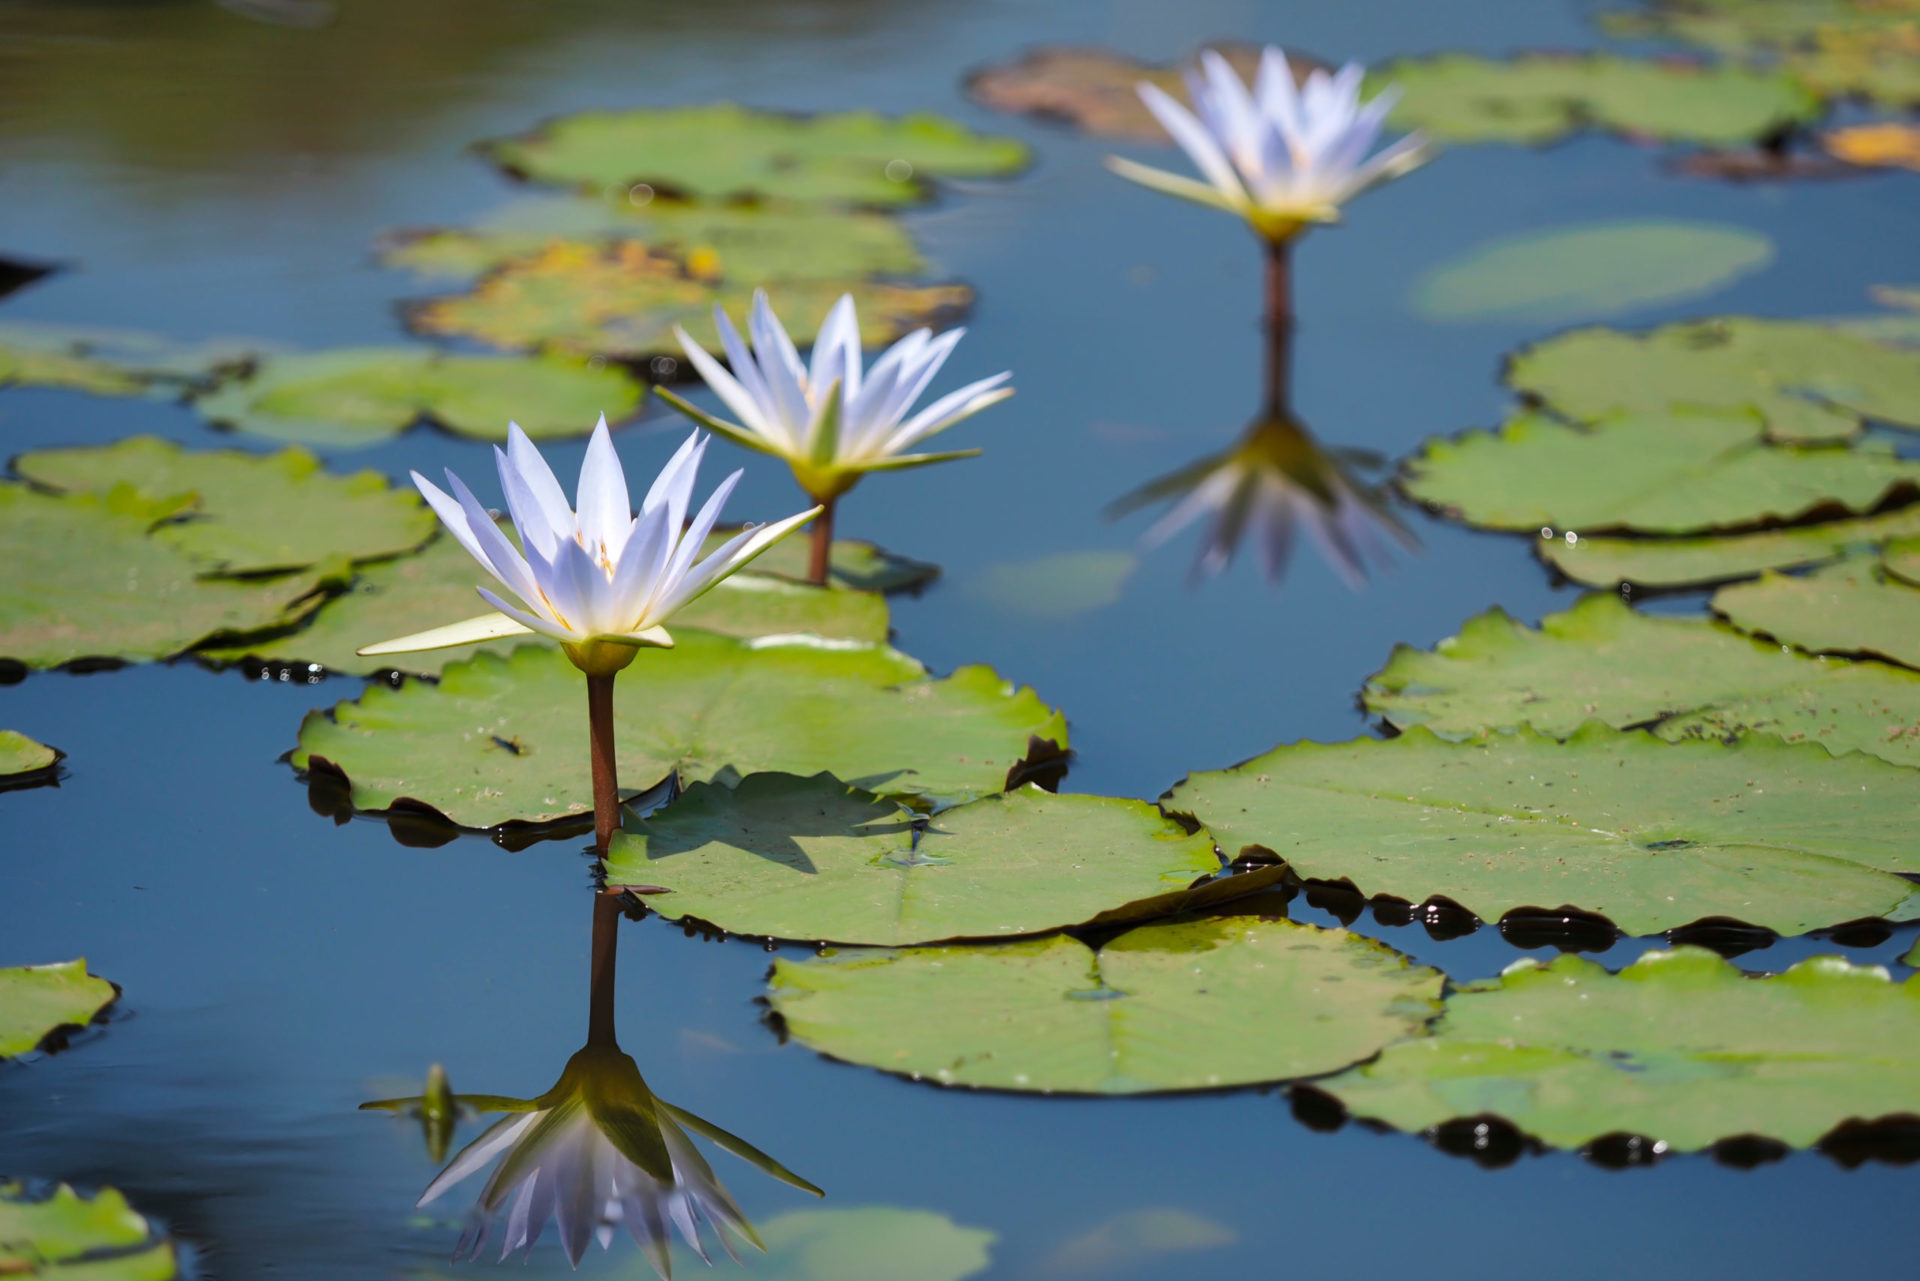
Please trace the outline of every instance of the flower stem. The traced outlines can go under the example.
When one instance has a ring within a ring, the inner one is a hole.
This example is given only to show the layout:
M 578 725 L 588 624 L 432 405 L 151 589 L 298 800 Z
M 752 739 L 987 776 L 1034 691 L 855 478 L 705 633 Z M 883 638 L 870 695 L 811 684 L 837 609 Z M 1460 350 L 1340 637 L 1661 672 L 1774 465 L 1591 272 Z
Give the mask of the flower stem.
M 593 788 L 596 850 L 601 856 L 607 852 L 612 836 L 619 828 L 619 804 L 615 746 L 613 708 L 614 674 L 587 676 L 590 732 L 591 774 Z
M 1287 412 L 1290 393 L 1291 342 L 1294 324 L 1291 295 L 1290 239 L 1270 239 L 1265 242 L 1266 256 L 1265 291 L 1265 323 L 1266 345 L 1265 386 L 1266 409 L 1270 417 Z
M 622 911 L 619 894 L 602 892 L 595 895 L 592 934 L 590 969 L 590 1011 L 589 1044 L 616 1045 L 614 1003 L 618 932 Z
M 829 578 L 836 498 L 828 498 L 821 503 L 822 511 L 812 522 L 810 531 L 811 537 L 808 583 L 817 586 L 826 586 Z

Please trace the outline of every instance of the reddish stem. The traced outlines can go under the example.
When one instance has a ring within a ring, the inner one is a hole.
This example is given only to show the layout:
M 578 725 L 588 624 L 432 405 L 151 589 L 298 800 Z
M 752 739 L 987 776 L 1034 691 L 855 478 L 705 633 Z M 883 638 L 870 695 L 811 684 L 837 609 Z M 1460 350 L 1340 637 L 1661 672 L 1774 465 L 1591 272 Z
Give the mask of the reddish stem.
M 835 506 L 837 499 L 828 499 L 821 504 L 823 510 L 812 521 L 810 531 L 811 537 L 808 582 L 816 586 L 827 586 L 830 568 Z
M 614 675 L 587 676 L 590 728 L 591 776 L 593 789 L 596 851 L 604 857 L 620 824 L 613 708 Z

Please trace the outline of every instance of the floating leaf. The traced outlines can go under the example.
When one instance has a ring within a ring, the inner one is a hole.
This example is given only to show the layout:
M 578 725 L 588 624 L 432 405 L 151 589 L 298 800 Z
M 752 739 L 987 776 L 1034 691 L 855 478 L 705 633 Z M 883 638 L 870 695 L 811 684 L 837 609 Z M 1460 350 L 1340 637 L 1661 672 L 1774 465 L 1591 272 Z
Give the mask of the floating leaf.
M 1763 61 L 1779 65 L 1812 90 L 1830 96 L 1862 95 L 1892 107 L 1920 101 L 1920 36 L 1910 4 L 1847 0 L 1793 0 L 1789 3 L 1754 3 L 1750 0 L 1655 0 L 1644 9 L 1605 15 L 1605 24 L 1616 33 L 1636 38 L 1666 38 L 1701 45 L 1735 61 Z
M 1641 615 L 1607 593 L 1586 596 L 1570 610 L 1544 618 L 1537 632 L 1496 609 L 1468 621 L 1459 634 L 1428 652 L 1401 645 L 1363 691 L 1364 706 L 1399 727 L 1422 725 L 1443 735 L 1463 736 L 1526 724 L 1545 734 L 1564 738 L 1591 719 L 1618 727 L 1649 725 L 1663 738 L 1683 738 L 1703 734 L 1762 733 L 1795 742 L 1816 741 L 1835 753 L 1864 751 L 1900 765 L 1920 766 L 1920 676 L 1887 665 L 1813 658 L 1745 637 L 1721 622 Z
M 1052 554 L 1028 561 L 990 566 L 966 584 L 969 594 L 1005 612 L 1049 622 L 1066 621 L 1116 603 L 1139 560 L 1132 552 L 1114 549 L 1093 549 Z
M 1177 1207 L 1153 1207 L 1124 1212 L 1066 1240 L 1049 1254 L 1039 1270 L 1042 1275 L 1107 1277 L 1139 1268 L 1150 1260 L 1229 1246 L 1238 1243 L 1239 1235 L 1225 1224 L 1193 1211 Z
M 19 1182 L 0 1182 L 0 1274 L 82 1281 L 172 1281 L 180 1274 L 173 1244 L 152 1222 L 133 1210 L 121 1192 L 107 1187 L 85 1198 L 63 1183 L 45 1197 L 31 1196 Z
M 62 1028 L 87 1026 L 117 999 L 118 991 L 112 983 L 88 974 L 85 959 L 61 963 L 0 969 L 0 1059 L 13 1058 L 34 1051 L 51 1035 Z M 4 1261 L 7 1234 L 0 1231 L 0 1261 Z M 0 1206 L 0 1218 L 6 1210 Z
M 1084 924 L 1110 924 L 1180 911 L 1261 888 L 1276 879 L 1275 868 L 1188 888 L 1223 871 L 1209 835 L 1188 833 L 1143 801 L 1047 793 L 1032 785 L 943 811 L 925 831 L 917 831 L 897 806 L 824 775 L 755 774 L 731 788 L 697 784 L 673 804 L 617 836 L 606 860 L 606 883 L 661 891 L 647 905 L 670 920 L 689 916 L 738 935 L 890 946 L 963 938 L 1010 937 Z
M 751 304 L 752 288 L 745 284 L 716 286 L 686 274 L 680 263 L 627 246 L 605 251 L 592 245 L 562 244 L 488 274 L 471 292 L 416 303 L 407 309 L 408 326 L 423 334 L 468 336 L 502 348 L 547 350 L 630 359 L 662 354 L 678 360 L 680 349 L 672 331 L 676 323 L 712 350 L 720 347 L 712 316 L 716 303 L 738 318 Z M 860 281 L 787 280 L 768 289 L 796 344 L 810 344 L 832 304 L 849 291 L 856 299 L 864 342 L 871 347 L 887 343 L 922 325 L 945 323 L 971 306 L 973 292 L 963 284 L 918 286 Z
M 483 153 L 508 172 L 529 179 L 597 191 L 644 184 L 661 193 L 689 200 L 776 199 L 889 206 L 917 203 L 927 195 L 926 179 L 1009 176 L 1028 164 L 1028 150 L 1016 140 L 976 134 L 942 117 L 919 113 L 892 119 L 864 111 L 801 117 L 718 104 L 706 106 L 587 112 L 554 120 L 532 135 L 484 144 Z
M 882 1205 L 870 1205 L 835 1209 L 801 1210 L 777 1216 L 759 1226 L 767 1253 L 753 1262 L 754 1275 L 767 1281 L 962 1281 L 990 1267 L 990 1248 L 999 1237 L 990 1230 L 959 1225 L 947 1214 Z
M 262 581 L 201 577 L 204 567 L 149 530 L 178 507 L 149 504 L 122 489 L 106 496 L 49 496 L 21 485 L 0 483 L 0 561 L 7 569 L 0 586 L 0 655 L 34 667 L 51 667 L 86 657 L 135 661 L 172 656 L 208 639 L 290 626 L 318 606 L 317 590 L 327 570 Z
M 0 352 L 12 352 L 32 365 L 41 360 L 40 373 L 64 368 L 74 370 L 77 381 L 50 385 L 70 385 L 102 394 L 133 394 L 150 389 L 177 395 L 182 389 L 204 389 L 244 369 L 273 345 L 254 339 L 220 338 L 185 342 L 147 331 L 101 326 L 19 321 L 0 324 Z
M 1910 585 L 1920 586 L 1920 528 L 1910 534 L 1903 530 L 1900 537 L 1883 548 L 1882 557 L 1884 567 L 1891 576 Z M 1920 519 L 1920 510 L 1913 514 Z
M 519 645 L 542 643 L 542 638 L 523 636 L 458 648 L 370 658 L 357 655 L 357 649 L 390 637 L 412 634 L 487 611 L 475 588 L 492 580 L 452 537 L 439 537 L 420 554 L 365 567 L 345 592 L 327 602 L 301 630 L 200 650 L 201 657 L 217 662 L 258 661 L 317 665 L 331 671 L 360 675 L 392 670 L 435 676 L 449 663 L 483 652 L 504 655 Z M 749 571 L 731 576 L 677 615 L 674 624 L 735 636 L 803 634 L 870 643 L 885 642 L 890 628 L 885 600 L 875 593 L 846 589 L 823 590 Z
M 108 363 L 57 349 L 49 349 L 0 338 L 0 387 L 17 386 L 63 388 L 101 395 L 139 395 L 146 389 L 146 382 L 132 374 Z
M 1497 431 L 1476 430 L 1431 441 L 1408 463 L 1401 484 L 1411 496 L 1471 525 L 1506 530 L 1557 529 L 1679 534 L 1751 528 L 1826 516 L 1864 513 L 1920 494 L 1920 463 L 1901 459 L 1886 442 L 1806 447 L 1769 445 L 1752 413 L 1639 413 L 1580 426 L 1537 413 L 1520 413 Z
M 1568 953 L 1547 963 L 1516 961 L 1500 978 L 1470 985 L 1448 997 L 1432 1036 L 1389 1047 L 1378 1060 L 1316 1084 L 1358 1115 L 1411 1131 L 1455 1119 L 1497 1115 L 1549 1145 L 1573 1148 L 1613 1134 L 1651 1139 L 1657 1151 L 1695 1152 L 1728 1138 L 1763 1137 L 1797 1147 L 1809 1146 L 1844 1122 L 1920 1112 L 1920 1079 L 1911 1069 L 1920 1049 L 1920 983 L 1892 983 L 1884 967 L 1853 965 L 1835 956 L 1812 957 L 1773 977 L 1753 977 L 1703 948 L 1648 952 L 1616 975 L 1594 962 Z
M 1820 144 L 1831 154 L 1852 164 L 1868 167 L 1895 167 L 1920 170 L 1920 130 L 1911 125 L 1894 122 L 1878 122 L 1835 129 L 1821 135 Z
M 1066 723 L 1030 690 L 1014 688 L 985 667 L 967 667 L 935 680 L 916 661 L 887 647 L 780 637 L 745 642 L 685 628 L 673 649 L 645 651 L 618 679 L 615 712 L 619 762 L 628 795 L 644 791 L 675 770 L 686 783 L 761 771 L 826 772 L 880 793 L 948 804 L 999 791 L 1038 738 L 1065 748 Z M 434 808 L 462 827 L 489 827 L 510 821 L 549 822 L 591 808 L 586 736 L 580 732 L 585 682 L 558 649 L 526 644 L 506 657 L 485 654 L 445 667 L 439 684 L 370 688 L 359 700 L 307 715 L 292 761 L 303 770 L 318 756 L 347 773 L 358 809 L 385 809 L 403 797 Z
M 656 255 L 701 268 L 697 275 L 753 283 L 798 279 L 853 280 L 882 275 L 914 275 L 927 265 L 900 220 L 883 214 L 775 204 L 691 204 L 656 199 L 636 208 L 624 195 L 616 201 L 587 197 L 546 195 L 515 202 L 485 218 L 475 228 L 412 230 L 388 238 L 380 252 L 383 264 L 433 275 L 474 277 L 514 260 L 533 256 L 562 242 L 633 243 Z
M 1419 129 L 1443 141 L 1543 144 L 1588 127 L 1660 141 L 1720 145 L 1759 141 L 1819 115 L 1819 100 L 1788 76 L 1768 72 L 1601 55 L 1586 56 L 1537 53 L 1500 61 L 1462 53 L 1397 61 L 1376 69 L 1374 81 L 1398 86 L 1405 94 L 1389 116 L 1392 128 Z
M 1413 308 L 1434 320 L 1554 324 L 1619 315 L 1649 306 L 1707 296 L 1769 265 L 1775 256 L 1772 242 L 1762 234 L 1727 225 L 1666 219 L 1617 220 L 1504 237 L 1486 243 L 1424 275 L 1412 288 Z
M 1864 419 L 1920 429 L 1920 350 L 1874 341 L 1840 326 L 1736 316 L 1673 324 L 1638 334 L 1603 328 L 1576 330 L 1519 350 L 1509 360 L 1505 380 L 1519 392 L 1542 400 L 1561 415 L 1586 421 L 1627 413 L 1661 413 L 1671 409 L 1757 412 L 1772 438 L 1781 442 L 1835 440 L 1855 435 Z
M 415 549 L 432 536 L 436 519 L 411 489 L 394 489 L 381 474 L 368 470 L 345 476 L 329 474 L 316 456 L 296 446 L 269 455 L 230 450 L 190 452 L 174 442 L 143 435 L 108 445 L 34 451 L 15 458 L 14 470 L 27 480 L 56 491 L 104 496 L 121 486 L 156 504 L 193 496 L 185 519 L 160 526 L 152 536 L 223 573 L 239 575 L 302 568 L 336 556 L 365 561 Z
M 1881 574 L 1877 556 L 1853 558 L 1803 576 L 1768 574 L 1757 581 L 1722 589 L 1713 597 L 1712 608 L 1742 630 L 1818 653 L 1860 655 L 1882 658 L 1910 667 L 1920 667 L 1920 589 Z
M 1148 142 L 1168 142 L 1167 134 L 1139 99 L 1137 85 L 1146 80 L 1185 102 L 1188 96 L 1181 66 L 1143 62 L 1116 52 L 1093 47 L 1045 46 L 1031 50 L 1012 62 L 983 68 L 969 75 L 965 83 L 970 96 L 991 109 L 1065 122 L 1093 136 Z M 1261 49 L 1243 44 L 1227 43 L 1212 46 L 1244 80 L 1251 83 L 1258 69 Z M 1297 83 L 1321 63 L 1291 50 L 1288 55 Z
M 1674 744 L 1593 724 L 1561 742 L 1526 729 L 1454 743 L 1416 726 L 1394 740 L 1284 746 L 1233 769 L 1192 775 L 1172 791 L 1165 806 L 1205 823 L 1229 857 L 1256 846 L 1284 858 L 1301 878 L 1350 882 L 1362 893 L 1420 903 L 1441 895 L 1489 922 L 1521 908 L 1568 906 L 1604 916 L 1630 935 L 1650 934 L 1714 917 L 1728 917 L 1788 934 L 1891 911 L 1913 891 L 1897 873 L 1920 873 L 1920 851 L 1910 838 L 1920 775 L 1861 754 L 1834 757 L 1814 744 L 1790 745 L 1768 738 Z
M 57 764 L 60 754 L 57 750 L 40 743 L 17 731 L 0 728 L 0 787 L 17 782 L 24 776 L 41 774 L 52 769 Z
M 1851 547 L 1869 545 L 1889 538 L 1920 535 L 1920 506 L 1909 506 L 1883 515 L 1732 535 L 1713 535 L 1691 538 L 1648 538 L 1584 536 L 1543 538 L 1535 547 L 1541 559 L 1573 581 L 1591 586 L 1610 587 L 1623 583 L 1656 588 L 1708 585 L 1751 576 L 1767 569 L 1787 569 L 1836 559 Z
M 452 355 L 421 348 L 397 347 L 351 349 L 267 358 L 250 377 L 197 400 L 198 410 L 211 420 L 263 436 L 337 446 L 376 444 L 425 419 L 463 437 L 505 441 L 509 421 L 518 421 L 529 434 L 539 438 L 587 435 L 603 412 L 613 422 L 635 414 L 644 390 L 617 369 L 596 368 L 557 358 Z
M 1141 926 L 1094 950 L 1068 935 L 995 945 L 846 951 L 807 961 L 775 960 L 769 999 L 792 1037 L 834 1058 L 949 1085 L 1052 1093 L 1119 1094 L 1217 1088 L 1316 1075 L 1348 1065 L 1423 1027 L 1436 1011 L 1442 976 L 1367 938 L 1283 920 L 1236 916 Z

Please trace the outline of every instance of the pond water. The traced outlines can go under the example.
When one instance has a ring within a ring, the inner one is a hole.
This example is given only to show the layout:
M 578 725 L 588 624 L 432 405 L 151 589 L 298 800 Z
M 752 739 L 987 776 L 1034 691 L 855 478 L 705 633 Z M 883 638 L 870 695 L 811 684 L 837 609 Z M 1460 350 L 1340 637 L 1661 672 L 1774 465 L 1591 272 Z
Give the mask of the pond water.
M 68 268 L 5 301 L 3 318 L 141 327 L 185 338 L 251 334 L 311 347 L 405 341 L 394 304 L 434 290 L 371 262 L 373 237 L 394 226 L 467 222 L 512 194 L 466 147 L 581 107 L 733 100 L 782 109 L 928 109 L 1032 144 L 1036 163 L 1015 181 L 964 184 L 906 218 L 930 257 L 980 294 L 952 379 L 1014 369 L 1019 396 L 958 432 L 983 458 L 865 485 L 840 509 L 841 530 L 943 567 L 933 590 L 894 602 L 896 645 L 940 670 L 983 661 L 1067 711 L 1076 755 L 1063 790 L 1154 798 L 1191 770 L 1222 767 L 1296 738 L 1335 741 L 1368 732 L 1354 693 L 1398 641 L 1426 647 L 1495 603 L 1527 621 L 1568 603 L 1519 539 L 1473 533 L 1404 511 L 1423 549 L 1357 593 L 1303 547 L 1279 588 L 1246 563 L 1199 587 L 1186 584 L 1192 535 L 1139 558 L 1112 604 L 1065 612 L 1054 584 L 1008 593 L 995 569 L 1061 553 L 1132 549 L 1144 520 L 1110 523 L 1101 510 L 1123 492 L 1233 440 L 1260 402 L 1259 260 L 1236 223 L 1123 184 L 1099 167 L 1109 145 L 970 104 L 961 77 L 1037 42 L 1092 42 L 1159 59 L 1225 35 L 1346 57 L 1595 44 L 1584 6 L 1531 0 L 1203 0 L 630 4 L 603 0 L 341 0 L 331 26 L 268 25 L 212 3 L 0 3 L 0 250 Z M 344 677 L 308 687 L 180 662 L 85 675 L 41 673 L 0 691 L 0 720 L 70 754 L 60 786 L 0 795 L 0 965 L 82 955 L 127 990 L 113 1018 L 58 1056 L 0 1066 L 0 1172 L 119 1186 L 193 1245 L 203 1276 L 398 1277 L 443 1271 L 454 1231 L 410 1208 L 435 1168 L 414 1125 L 354 1110 L 445 1063 L 457 1090 L 533 1096 L 551 1084 L 586 1032 L 590 860 L 572 840 L 510 852 L 479 836 L 410 849 L 378 821 L 328 822 L 281 760 L 305 711 L 358 692 Z M 1275 1090 L 1117 1102 L 946 1092 L 828 1060 L 776 1037 L 756 1005 L 770 950 L 646 920 L 623 929 L 620 1039 L 662 1096 L 744 1135 L 828 1190 L 828 1205 L 929 1208 L 998 1234 L 987 1276 L 1255 1276 L 1337 1269 L 1443 1277 L 1528 1268 L 1560 1276 L 1893 1274 L 1910 1255 L 1914 1169 L 1802 1153 L 1747 1171 L 1695 1156 L 1619 1172 L 1564 1152 L 1486 1170 L 1404 1134 L 1309 1129 Z M 1298 252 L 1295 409 L 1326 442 L 1401 456 L 1428 435 L 1494 421 L 1506 402 L 1496 362 L 1538 326 L 1428 323 L 1407 305 L 1419 273 L 1497 235 L 1614 217 L 1672 216 L 1735 224 L 1773 239 L 1777 261 L 1713 298 L 1711 309 L 1788 316 L 1865 310 L 1868 286 L 1920 279 L 1914 176 L 1748 187 L 1672 177 L 1636 147 L 1589 135 L 1556 148 L 1464 147 L 1362 201 Z M 0 451 L 108 441 L 145 431 L 200 445 L 230 443 L 178 405 L 16 389 L 0 397 Z M 1204 1252 L 1063 1255 L 1062 1246 L 1129 1212 L 1170 1207 L 1222 1224 Z M 328 455 L 338 465 L 487 474 L 485 446 L 417 430 L 375 448 Z M 1415 926 L 1375 932 L 1459 980 L 1490 976 L 1522 952 L 1492 928 L 1440 943 Z M 1740 961 L 1767 970 L 1822 951 L 1889 964 L 1913 943 L 1911 927 L 1872 947 L 1789 939 Z M 716 1168 L 756 1220 L 814 1204 L 719 1155 Z M 658 410 L 616 436 L 631 472 L 655 469 L 685 433 Z M 791 483 L 777 466 L 751 465 L 730 510 L 762 518 L 794 509 Z M 638 1255 L 619 1248 L 584 1268 L 640 1275 Z M 1653 324 L 1703 309 L 1677 303 L 1624 318 Z M 1601 955 L 1616 966 L 1649 944 L 1627 940 Z M 565 1266 L 549 1239 L 535 1268 Z M 552 450 L 564 475 L 583 446 Z M 1333 920 L 1299 900 L 1295 919 Z

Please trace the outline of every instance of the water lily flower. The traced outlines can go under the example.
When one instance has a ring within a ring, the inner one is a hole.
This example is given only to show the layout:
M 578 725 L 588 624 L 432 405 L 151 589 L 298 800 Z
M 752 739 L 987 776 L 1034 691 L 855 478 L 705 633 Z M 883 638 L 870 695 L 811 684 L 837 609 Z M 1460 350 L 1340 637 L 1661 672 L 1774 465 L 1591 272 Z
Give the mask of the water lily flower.
M 1371 459 L 1359 453 L 1327 450 L 1292 418 L 1279 413 L 1258 418 L 1232 448 L 1157 479 L 1112 504 L 1108 513 L 1116 517 L 1166 499 L 1174 503 L 1142 536 L 1143 547 L 1159 547 L 1188 525 L 1209 521 L 1191 574 L 1195 580 L 1226 570 L 1243 540 L 1251 538 L 1270 582 L 1283 576 L 1297 528 L 1303 526 L 1329 564 L 1355 589 L 1365 583 L 1370 561 L 1383 567 L 1391 561 L 1394 544 L 1410 551 L 1418 546 L 1412 534 L 1390 509 L 1381 491 L 1356 477 L 1352 466 Z
M 550 1218 L 556 1221 L 563 1249 L 576 1268 L 591 1239 L 609 1248 L 617 1227 L 625 1227 L 662 1277 L 670 1276 L 669 1235 L 675 1231 L 705 1261 L 708 1257 L 700 1227 L 706 1223 L 730 1255 L 735 1253 L 728 1231 L 764 1250 L 756 1232 L 689 1137 L 691 1130 L 787 1183 L 820 1196 L 821 1190 L 743 1140 L 653 1095 L 632 1059 L 609 1039 L 595 1038 L 571 1058 L 555 1087 L 533 1100 L 498 1096 L 459 1096 L 460 1104 L 475 1111 L 508 1113 L 464 1148 L 430 1183 L 416 1204 L 423 1207 L 498 1159 L 478 1198 L 454 1253 L 455 1261 L 477 1257 L 503 1219 L 499 1258 L 533 1249 Z M 382 1100 L 362 1107 L 402 1111 L 415 1100 Z
M 695 561 L 742 472 L 736 471 L 718 486 L 689 525 L 687 515 L 707 439 L 695 430 L 660 472 L 634 513 L 624 473 L 603 415 L 593 433 L 581 468 L 575 507 L 570 505 L 550 467 L 517 424 L 510 424 L 507 450 L 495 449 L 498 476 L 520 541 L 516 548 L 464 483 L 447 470 L 451 496 L 414 471 L 412 480 L 455 539 L 513 596 L 512 602 L 484 586 L 477 593 L 496 612 L 359 649 L 360 655 L 373 656 L 436 649 L 517 635 L 538 634 L 553 638 L 587 676 L 597 839 L 603 850 L 618 822 L 612 703 L 612 680 L 643 647 L 672 647 L 665 624 L 674 614 L 818 514 L 818 507 L 770 525 L 744 529 L 701 560 Z
M 804 491 L 823 509 L 813 529 L 812 582 L 824 584 L 835 501 L 869 472 L 904 469 L 974 456 L 978 449 L 931 453 L 907 452 L 935 434 L 1012 395 L 1009 371 L 976 381 L 911 412 L 965 332 L 957 328 L 935 338 L 927 328 L 913 332 L 889 347 L 864 373 L 859 325 L 852 295 L 842 296 L 830 311 L 813 346 L 810 363 L 804 363 L 761 289 L 755 293 L 748 324 L 751 349 L 721 307 L 715 306 L 715 319 L 731 372 L 677 325 L 674 332 L 693 367 L 740 421 L 731 422 L 706 414 L 665 388 L 655 389 L 660 397 L 718 435 L 785 460 Z
M 1204 182 L 1113 156 L 1106 163 L 1115 173 L 1148 187 L 1238 214 L 1266 240 L 1284 242 L 1314 223 L 1338 222 L 1342 205 L 1378 183 L 1411 171 L 1427 159 L 1426 142 L 1413 133 L 1368 156 L 1398 95 L 1391 87 L 1362 104 L 1363 67 L 1351 62 L 1332 75 L 1316 68 L 1299 87 L 1283 50 L 1271 46 L 1263 51 L 1254 84 L 1249 88 L 1220 54 L 1208 49 L 1201 57 L 1203 74 L 1186 76 L 1194 111 L 1149 81 L 1137 88 L 1143 102 L 1204 176 Z

